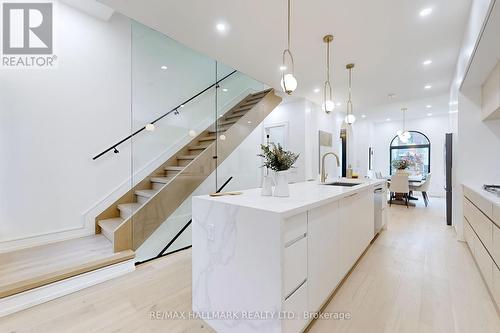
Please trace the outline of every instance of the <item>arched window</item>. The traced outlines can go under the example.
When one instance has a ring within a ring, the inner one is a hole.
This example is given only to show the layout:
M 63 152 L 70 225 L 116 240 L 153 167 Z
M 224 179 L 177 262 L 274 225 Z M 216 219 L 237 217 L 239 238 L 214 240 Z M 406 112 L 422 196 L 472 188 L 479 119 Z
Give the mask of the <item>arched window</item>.
M 409 131 L 412 137 L 406 142 L 400 141 L 399 137 L 395 136 L 391 142 L 390 147 L 390 175 L 394 174 L 396 170 L 392 165 L 394 160 L 403 159 L 409 159 L 412 163 L 411 167 L 407 170 L 412 175 L 427 175 L 430 171 L 430 153 L 431 143 L 427 136 L 420 132 L 416 131 Z

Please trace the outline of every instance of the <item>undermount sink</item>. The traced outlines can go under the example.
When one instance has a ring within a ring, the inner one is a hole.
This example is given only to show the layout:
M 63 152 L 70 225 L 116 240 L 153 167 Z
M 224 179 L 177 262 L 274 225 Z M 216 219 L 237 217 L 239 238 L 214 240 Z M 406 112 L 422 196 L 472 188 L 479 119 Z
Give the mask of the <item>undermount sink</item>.
M 355 186 L 362 184 L 360 183 L 341 182 L 334 182 L 332 183 L 326 183 L 322 185 L 326 185 L 335 186 L 352 187 Z

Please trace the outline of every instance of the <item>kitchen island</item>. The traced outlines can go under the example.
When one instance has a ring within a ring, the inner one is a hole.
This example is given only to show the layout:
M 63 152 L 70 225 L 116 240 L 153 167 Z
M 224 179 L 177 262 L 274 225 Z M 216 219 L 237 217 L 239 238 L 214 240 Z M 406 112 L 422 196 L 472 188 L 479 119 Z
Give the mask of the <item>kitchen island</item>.
M 249 332 L 301 332 L 313 318 L 312 314 L 319 311 L 374 238 L 374 187 L 385 183 L 384 181 L 350 180 L 361 184 L 352 187 L 336 186 L 307 182 L 290 184 L 290 197 L 282 198 L 260 196 L 260 189 L 245 190 L 241 195 L 216 197 L 204 196 L 193 197 L 192 218 L 193 311 L 219 333 L 232 332 L 244 333 Z

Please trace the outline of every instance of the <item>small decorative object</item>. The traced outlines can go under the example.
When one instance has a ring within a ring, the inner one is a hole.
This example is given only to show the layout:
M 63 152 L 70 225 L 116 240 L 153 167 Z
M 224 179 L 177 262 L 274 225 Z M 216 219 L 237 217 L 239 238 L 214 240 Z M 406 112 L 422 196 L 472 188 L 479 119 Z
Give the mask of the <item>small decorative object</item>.
M 261 193 L 262 196 L 272 196 L 273 192 L 273 188 L 272 190 L 273 184 L 273 180 L 271 176 L 269 175 L 265 175 L 263 179 L 263 181 Z
M 274 179 L 275 187 L 273 195 L 279 197 L 285 197 L 289 196 L 288 177 L 288 171 L 298 159 L 299 155 L 289 151 L 284 150 L 280 144 L 272 143 L 268 145 L 261 145 L 262 153 L 257 156 L 264 158 L 264 165 L 262 166 L 274 171 L 273 177 Z
M 409 159 L 403 158 L 399 159 L 396 159 L 392 161 L 392 166 L 396 169 L 398 173 L 404 173 L 406 169 L 410 167 L 412 164 L 412 163 Z

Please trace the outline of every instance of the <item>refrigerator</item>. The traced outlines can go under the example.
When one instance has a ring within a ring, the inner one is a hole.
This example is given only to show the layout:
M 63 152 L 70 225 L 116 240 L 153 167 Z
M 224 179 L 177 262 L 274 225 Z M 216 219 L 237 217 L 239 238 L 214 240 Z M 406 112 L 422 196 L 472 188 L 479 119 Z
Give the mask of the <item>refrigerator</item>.
M 444 156 L 444 161 L 445 185 L 444 187 L 446 195 L 446 221 L 447 225 L 452 225 L 452 167 L 453 167 L 452 163 L 453 157 L 452 159 L 453 147 L 453 133 L 445 133 Z

